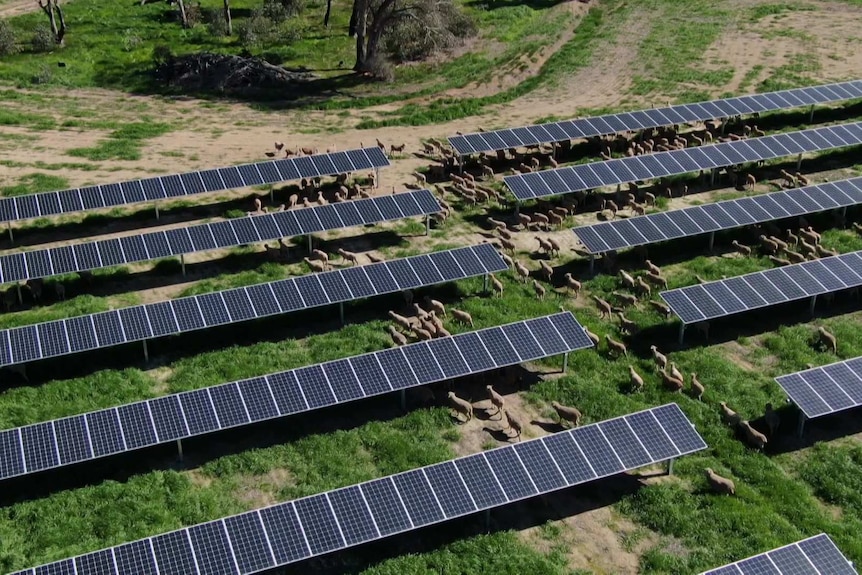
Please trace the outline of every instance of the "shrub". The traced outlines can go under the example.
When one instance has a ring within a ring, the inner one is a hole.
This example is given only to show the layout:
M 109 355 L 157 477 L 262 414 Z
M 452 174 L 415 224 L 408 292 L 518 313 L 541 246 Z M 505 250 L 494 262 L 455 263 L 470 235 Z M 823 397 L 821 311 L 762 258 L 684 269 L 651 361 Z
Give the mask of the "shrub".
M 227 36 L 227 24 L 224 18 L 223 10 L 216 8 L 206 8 L 203 12 L 203 20 L 206 24 L 207 29 L 210 35 L 218 38 Z
M 203 21 L 203 10 L 199 2 L 195 3 L 186 3 L 185 6 L 186 17 L 189 28 L 194 28 L 195 26 Z
M 31 43 L 32 51 L 41 53 L 53 51 L 57 46 L 55 37 L 48 25 L 44 24 L 39 24 L 34 28 Z
M 272 34 L 275 27 L 272 21 L 258 12 L 254 12 L 251 17 L 241 23 L 237 28 L 237 37 L 240 44 L 245 48 L 249 50 L 259 48 L 267 44 L 267 41 Z
M 301 14 L 305 7 L 304 0 L 264 0 L 263 6 L 261 10 L 262 15 L 277 24 L 281 23 L 294 16 Z
M 405 18 L 400 20 L 385 33 L 383 44 L 386 53 L 399 62 L 424 60 L 440 52 L 450 50 L 460 44 L 463 40 L 476 34 L 477 30 L 475 24 L 469 16 L 460 10 L 450 1 L 428 0 L 419 0 L 415 9 L 416 13 L 421 14 L 421 18 Z
M 124 30 L 123 41 L 123 47 L 125 52 L 130 52 L 140 47 L 143 42 L 142 38 L 138 35 L 131 29 Z
M 377 53 L 368 58 L 366 61 L 365 69 L 376 79 L 385 82 L 392 82 L 394 79 L 394 70 L 392 64 L 388 61 L 384 55 Z
M 19 50 L 16 35 L 14 30 L 8 22 L 4 20 L 0 20 L 0 56 L 8 56 L 16 54 Z
M 162 44 L 154 46 L 152 58 L 155 68 L 157 69 L 166 64 L 170 63 L 175 57 L 170 46 Z

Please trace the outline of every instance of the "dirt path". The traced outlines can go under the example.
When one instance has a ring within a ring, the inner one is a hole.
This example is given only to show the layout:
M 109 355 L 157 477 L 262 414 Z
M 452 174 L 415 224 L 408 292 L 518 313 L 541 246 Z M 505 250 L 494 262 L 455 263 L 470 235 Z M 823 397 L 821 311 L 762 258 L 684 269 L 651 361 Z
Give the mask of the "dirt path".
M 39 9 L 36 0 L 0 0 L 0 18 L 7 18 L 35 11 Z

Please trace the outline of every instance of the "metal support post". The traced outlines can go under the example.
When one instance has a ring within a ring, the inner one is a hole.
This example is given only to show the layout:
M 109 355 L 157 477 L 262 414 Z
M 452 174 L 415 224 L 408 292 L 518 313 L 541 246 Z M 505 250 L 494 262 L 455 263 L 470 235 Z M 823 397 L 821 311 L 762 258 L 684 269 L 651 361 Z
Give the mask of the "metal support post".
M 803 437 L 804 427 L 807 419 L 804 413 L 800 409 L 798 418 L 797 429 L 797 435 L 800 437 Z
M 516 200 L 515 202 L 515 206 L 514 215 L 516 218 L 519 216 L 520 210 L 520 201 Z
M 344 316 L 344 302 L 340 302 L 339 305 L 339 311 L 341 324 L 344 325 L 345 321 Z
M 21 285 L 20 283 L 16 283 L 17 292 L 19 305 L 23 305 L 23 301 Z
M 486 275 L 483 276 L 483 294 L 486 295 L 488 294 L 488 281 L 489 277 L 487 273 Z
M 271 185 L 270 188 L 270 202 L 271 204 L 274 203 L 274 185 Z
M 813 120 L 814 112 L 814 105 L 811 105 L 809 109 L 809 116 L 808 121 L 810 124 Z
M 713 168 L 710 172 L 710 183 L 711 187 L 715 182 L 715 178 L 717 170 Z
M 463 176 L 464 168 L 464 158 L 463 154 L 458 156 L 459 170 L 459 174 Z
M 143 345 L 143 350 L 144 354 L 145 362 L 149 363 L 149 356 L 147 342 L 145 339 L 142 343 Z
M 617 193 L 618 197 L 621 192 L 621 184 L 617 184 L 616 191 L 616 195 Z
M 183 451 L 182 440 L 178 438 L 177 442 L 178 456 L 180 461 L 183 461 L 184 455 L 183 456 Z
M 485 529 L 486 532 L 490 532 L 490 509 L 486 509 L 484 513 L 484 517 Z
M 428 236 L 430 233 L 430 223 L 431 217 L 428 213 L 425 217 L 425 234 L 423 235 Z
M 10 238 L 10 243 L 14 241 L 14 236 L 11 221 L 7 221 L 7 226 Z
M 680 325 L 678 336 L 678 341 L 679 345 L 682 345 L 684 341 L 684 337 L 686 328 L 686 324 L 681 322 Z
M 399 394 L 400 400 L 401 409 L 406 412 L 406 391 L 405 389 L 401 389 Z
M 667 469 L 667 475 L 673 475 L 673 473 L 675 458 L 672 458 L 668 460 Z
M 157 221 L 158 220 L 160 216 L 159 211 L 159 207 L 158 202 L 154 202 L 155 217 Z
M 714 232 L 710 232 L 708 240 L 708 249 L 711 253 L 712 252 L 714 248 L 714 242 L 715 232 L 713 231 Z
M 727 122 L 722 120 L 721 125 L 720 135 L 723 136 L 725 135 L 726 127 Z
M 312 237 L 310 233 L 308 236 L 308 249 L 309 255 L 311 255 L 313 248 L 312 241 Z
M 595 258 L 595 254 L 590 254 L 589 259 L 589 270 L 590 274 L 594 274 Z
M 799 171 L 801 167 L 802 158 L 802 154 L 797 155 L 796 171 Z
M 182 274 L 184 277 L 186 274 L 186 266 L 185 261 L 184 254 L 180 254 L 180 260 L 181 264 Z
M 817 295 L 813 295 L 810 301 L 809 312 L 812 315 L 814 315 L 816 302 L 817 300 Z
M 375 188 L 379 188 L 380 186 L 380 179 L 379 175 L 380 171 L 379 168 L 375 168 Z
M 563 364 L 562 373 L 567 373 L 569 355 L 567 351 L 566 353 L 563 354 Z

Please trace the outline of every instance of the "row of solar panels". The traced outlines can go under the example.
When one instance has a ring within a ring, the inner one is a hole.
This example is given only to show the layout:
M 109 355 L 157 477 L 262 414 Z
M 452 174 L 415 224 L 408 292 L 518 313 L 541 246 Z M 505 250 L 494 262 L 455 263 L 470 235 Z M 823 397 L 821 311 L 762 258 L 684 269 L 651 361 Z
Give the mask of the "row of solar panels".
M 427 189 L 307 208 L 246 217 L 96 241 L 79 244 L 8 254 L 0 256 L 0 284 L 96 269 L 209 250 L 243 245 L 285 237 L 290 237 L 435 213 L 442 209 L 433 194 Z
M 574 232 L 589 252 L 595 254 L 686 237 L 832 209 L 862 204 L 862 176 L 851 179 L 825 183 L 749 197 L 724 201 L 635 217 L 618 219 L 574 228 Z
M 179 198 L 191 195 L 308 178 L 346 173 L 389 166 L 389 160 L 378 146 L 331 153 L 261 162 L 129 181 L 20 196 L 0 199 L 0 221 L 14 221 L 144 202 Z
M 256 510 L 23 571 L 17 575 L 72 573 L 79 575 L 203 575 L 214 573 L 225 575 L 247 575 L 322 554 L 397 534 L 692 453 L 706 448 L 706 444 L 676 404 L 663 406 L 513 445 L 503 447 L 320 494 Z
M 55 357 L 137 341 L 338 303 L 502 271 L 509 268 L 491 244 L 481 244 L 476 246 L 455 249 L 373 264 L 352 267 L 156 303 L 147 304 L 9 329 L 0 331 L 0 366 L 13 365 L 51 357 Z
M 178 394 L 0 432 L 0 479 L 30 474 L 49 469 L 225 429 L 469 375 L 590 347 L 592 343 L 571 313 L 565 312 L 506 325 L 399 347 Z
M 560 194 L 593 189 L 607 186 L 677 175 L 792 155 L 858 145 L 862 142 L 862 121 L 799 131 L 707 145 L 597 162 L 504 177 L 505 184 L 520 201 Z
M 700 574 L 703 575 L 857 575 L 857 571 L 829 537 L 824 533 L 815 536 Z
M 711 282 L 661 292 L 661 296 L 684 324 L 694 323 L 846 289 L 862 286 L 862 251 L 850 253 L 743 275 Z
M 458 154 L 462 155 L 586 138 L 692 122 L 707 121 L 712 119 L 757 113 L 862 98 L 862 80 L 830 84 L 687 104 L 535 125 L 517 128 L 467 134 L 449 137 L 448 141 Z
M 776 381 L 781 386 L 793 403 L 797 405 L 808 418 L 814 418 L 862 406 L 862 357 L 860 357 L 777 377 Z

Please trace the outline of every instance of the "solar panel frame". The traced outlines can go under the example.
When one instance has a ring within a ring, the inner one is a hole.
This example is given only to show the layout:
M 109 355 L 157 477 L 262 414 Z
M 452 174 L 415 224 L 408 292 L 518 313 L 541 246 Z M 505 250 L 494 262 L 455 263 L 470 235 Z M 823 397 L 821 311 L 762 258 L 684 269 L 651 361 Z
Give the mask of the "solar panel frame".
M 776 377 L 775 380 L 793 402 L 809 420 L 858 407 L 862 404 L 862 375 L 853 368 L 853 361 L 858 363 L 859 357 Z
M 525 498 L 550 493 L 570 485 L 604 477 L 593 474 L 580 474 L 562 482 L 561 463 L 570 470 L 570 452 L 558 450 L 560 439 L 577 448 L 572 436 L 599 430 L 600 425 L 628 425 L 628 419 L 639 414 L 652 414 L 667 437 L 685 436 L 697 438 L 703 449 L 705 444 L 676 404 L 663 406 L 510 446 L 506 446 L 339 489 L 259 509 L 76 557 L 78 564 L 93 563 L 108 556 L 123 557 L 126 565 L 128 552 L 134 545 L 136 563 L 147 565 L 163 574 L 192 572 L 208 573 L 210 569 L 231 573 L 241 572 L 239 557 L 251 557 L 248 553 L 237 554 L 236 549 L 248 549 L 254 542 L 253 560 L 242 559 L 244 573 L 281 566 L 347 546 L 356 545 Z M 522 456 L 531 453 L 540 455 L 535 461 L 550 461 L 553 465 L 551 474 L 532 475 L 536 465 L 524 465 Z M 820 556 L 830 556 L 828 548 L 806 547 Z M 39 568 L 55 569 L 69 560 L 62 560 Z M 662 418 L 669 422 L 670 427 L 663 427 Z M 650 464 L 664 461 L 650 459 Z

